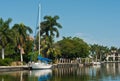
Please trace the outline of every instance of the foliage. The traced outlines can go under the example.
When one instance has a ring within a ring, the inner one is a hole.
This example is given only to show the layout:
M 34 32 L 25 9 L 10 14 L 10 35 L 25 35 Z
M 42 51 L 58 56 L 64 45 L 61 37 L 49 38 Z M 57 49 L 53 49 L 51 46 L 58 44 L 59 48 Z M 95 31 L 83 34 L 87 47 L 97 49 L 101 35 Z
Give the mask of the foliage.
M 9 58 L 4 58 L 6 59 L 1 60 L 3 59 L 0 59 L 0 66 L 6 66 L 10 65 L 13 60 Z
M 33 51 L 34 46 L 33 45 L 33 40 L 26 40 L 26 42 L 23 47 L 24 47 L 24 50 L 25 54 L 23 54 L 23 58 L 26 63 L 28 63 L 30 61 L 30 57 L 29 53 Z
M 60 47 L 56 44 L 53 44 L 53 47 L 46 52 L 50 55 L 48 57 L 54 61 L 55 60 L 57 60 L 55 59 L 61 55 Z
M 7 44 L 7 46 L 5 48 L 5 52 L 6 56 L 13 55 L 15 52 L 15 47 L 14 49 L 15 45 L 12 43 L 11 43 Z
M 1 18 L 0 19 L 0 44 L 2 48 L 2 59 L 4 59 L 4 54 L 5 56 L 4 52 L 5 48 L 6 47 L 8 43 L 13 42 L 13 40 L 11 36 L 13 36 L 13 34 L 11 30 L 10 29 L 9 24 L 11 23 L 12 19 L 10 17 L 9 19 L 5 21 Z
M 11 32 L 9 26 L 9 25 L 12 20 L 10 17 L 9 19 L 5 21 L 1 18 L 0 19 L 0 44 L 2 47 L 3 49 L 7 44 L 7 43 L 11 41 L 11 37 L 10 36 Z M 8 33 L 9 33 L 9 34 L 8 35 Z
M 113 46 L 110 48 L 106 46 L 96 44 L 90 45 L 89 45 L 83 40 L 77 37 L 63 37 L 63 39 L 55 43 L 54 40 L 55 37 L 59 37 L 59 31 L 58 29 L 62 28 L 61 24 L 59 23 L 58 22 L 59 16 L 45 16 L 43 21 L 40 24 L 40 29 L 37 33 L 40 31 L 41 36 L 40 39 L 41 39 L 40 44 L 40 51 L 42 56 L 50 58 L 53 60 L 54 60 L 61 57 L 68 58 L 72 59 L 78 57 L 88 57 L 90 53 L 95 59 L 97 59 L 104 60 L 107 55 L 113 53 L 111 52 L 115 52 L 119 54 L 120 54 L 120 47 L 119 49 Z M 0 65 L 9 65 L 9 61 L 10 63 L 13 59 L 15 61 L 22 60 L 19 58 L 21 58 L 20 54 L 23 55 L 24 61 L 27 62 L 31 60 L 31 56 L 33 61 L 37 61 L 38 51 L 39 48 L 37 47 L 39 46 L 38 39 L 38 34 L 37 35 L 33 40 L 33 37 L 31 41 L 30 37 L 31 38 L 30 34 L 32 33 L 32 29 L 28 26 L 22 23 L 18 24 L 17 23 L 15 24 L 11 27 L 9 26 L 12 20 L 13 19 L 9 18 L 6 20 L 4 21 L 1 17 L 0 20 L 0 53 L 2 53 L 2 59 L 4 54 L 6 58 L 7 59 L 1 60 L 0 61 Z M 21 52 L 22 48 L 24 52 L 24 56 Z M 33 45 L 35 39 L 35 43 L 33 47 Z M 12 60 L 10 59 L 7 58 L 12 58 Z M 34 53 L 33 51 L 34 48 Z
M 42 36 L 44 33 L 45 35 L 50 36 L 55 36 L 54 31 L 56 33 L 56 37 L 59 37 L 59 33 L 57 28 L 62 28 L 62 26 L 60 25 L 61 24 L 56 21 L 59 19 L 59 16 L 53 16 L 55 17 L 50 16 L 46 16 L 45 15 L 44 20 L 45 21 L 41 22 L 41 31 L 40 31 Z
M 39 54 L 38 51 L 32 51 L 34 52 L 30 52 L 28 55 L 29 62 L 30 61 L 37 61 L 37 58 Z
M 53 16 L 55 17 L 50 16 L 46 16 L 45 15 L 44 20 L 45 21 L 41 22 L 41 28 L 40 32 L 41 36 L 41 53 L 44 54 L 45 57 L 48 57 L 52 59 L 55 59 L 56 55 L 60 53 L 58 48 L 53 44 L 54 42 L 54 37 L 56 37 L 54 36 L 59 37 L 59 33 L 58 28 L 62 28 L 62 26 L 60 25 L 61 24 L 56 21 L 59 19 L 59 16 Z
M 90 49 L 91 55 L 96 59 L 94 60 L 99 59 L 100 61 L 105 59 L 107 53 L 108 55 L 109 51 L 109 48 L 106 46 L 99 45 L 97 44 L 92 44 L 94 45 L 90 45 Z
M 15 36 L 16 42 L 16 44 L 19 50 L 20 50 L 21 60 L 22 61 L 23 61 L 23 57 L 22 54 L 24 54 L 24 45 L 26 44 L 26 40 L 29 40 L 29 33 L 32 33 L 33 32 L 31 28 L 27 26 L 22 23 L 18 24 L 15 24 L 12 29 L 16 34 Z
M 63 40 L 57 42 L 60 48 L 61 53 L 62 57 L 67 58 L 71 58 L 72 59 L 78 57 L 87 57 L 89 54 L 89 47 L 86 42 L 85 43 L 82 39 L 75 37 L 71 38 L 73 37 L 64 37 Z

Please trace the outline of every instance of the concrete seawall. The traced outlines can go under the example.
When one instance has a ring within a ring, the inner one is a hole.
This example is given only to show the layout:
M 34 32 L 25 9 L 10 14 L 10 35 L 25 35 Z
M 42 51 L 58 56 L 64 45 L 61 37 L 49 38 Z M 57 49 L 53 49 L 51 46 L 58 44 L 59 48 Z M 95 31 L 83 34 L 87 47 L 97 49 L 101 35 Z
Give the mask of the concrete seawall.
M 0 72 L 9 71 L 15 71 L 26 70 L 30 70 L 30 67 L 26 66 L 0 66 Z
M 0 72 L 11 71 L 18 71 L 27 70 L 31 70 L 31 67 L 26 65 L 22 65 L 24 66 L 0 66 Z M 53 64 L 53 67 L 51 68 L 64 68 L 73 67 L 77 67 L 90 66 L 92 64 L 86 64 L 72 63 L 59 63 L 57 64 Z

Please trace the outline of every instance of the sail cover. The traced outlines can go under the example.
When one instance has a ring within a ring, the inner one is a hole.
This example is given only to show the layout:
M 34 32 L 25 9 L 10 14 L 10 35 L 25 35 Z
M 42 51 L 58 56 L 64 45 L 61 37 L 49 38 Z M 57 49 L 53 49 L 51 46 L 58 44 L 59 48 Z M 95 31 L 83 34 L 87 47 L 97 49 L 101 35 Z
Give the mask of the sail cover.
M 53 60 L 47 58 L 41 57 L 39 54 L 38 59 L 38 60 L 50 62 Z

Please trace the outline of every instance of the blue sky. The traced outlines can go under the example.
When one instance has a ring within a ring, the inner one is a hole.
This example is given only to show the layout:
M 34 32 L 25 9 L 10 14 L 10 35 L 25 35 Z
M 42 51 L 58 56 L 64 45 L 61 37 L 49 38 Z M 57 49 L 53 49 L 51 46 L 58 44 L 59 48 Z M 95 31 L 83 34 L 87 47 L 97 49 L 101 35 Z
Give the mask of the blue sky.
M 64 36 L 77 36 L 85 40 L 86 42 L 91 44 L 96 43 L 101 45 L 110 46 L 108 47 L 113 46 L 120 47 L 120 0 L 0 0 L 0 17 L 1 17 L 5 20 L 9 18 L 12 18 L 13 20 L 11 24 L 12 25 L 16 23 L 20 23 L 23 22 L 24 24 L 29 26 L 34 30 L 36 26 L 36 24 L 38 5 L 40 2 L 42 5 L 42 17 L 44 17 L 46 15 L 55 16 L 53 15 L 58 15 L 60 18 L 58 22 L 64 27 L 58 31 L 60 31 L 60 36 L 57 40 L 63 39 L 61 38 Z

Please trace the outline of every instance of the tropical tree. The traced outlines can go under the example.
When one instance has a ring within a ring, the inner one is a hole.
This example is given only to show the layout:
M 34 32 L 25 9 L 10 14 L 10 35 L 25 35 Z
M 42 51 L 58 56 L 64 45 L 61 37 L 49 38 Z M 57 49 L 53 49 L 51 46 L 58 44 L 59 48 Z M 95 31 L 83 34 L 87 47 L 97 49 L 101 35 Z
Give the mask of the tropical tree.
M 59 37 L 59 33 L 58 28 L 62 28 L 62 26 L 60 25 L 61 24 L 56 21 L 60 18 L 57 16 L 53 16 L 55 17 L 50 16 L 46 16 L 45 15 L 44 20 L 45 21 L 41 22 L 41 28 L 40 33 L 42 37 L 40 38 L 45 42 L 41 43 L 44 45 L 41 46 L 42 50 L 42 51 L 45 55 L 47 58 L 50 54 L 54 54 L 57 50 L 58 52 L 58 49 L 54 48 L 53 44 L 55 35 L 57 37 Z
M 27 39 L 29 39 L 30 36 L 31 35 L 29 34 L 33 32 L 31 28 L 27 26 L 22 23 L 18 24 L 15 24 L 12 29 L 14 30 L 15 33 L 16 31 L 15 37 L 16 41 L 16 45 L 20 51 L 20 54 L 21 62 L 23 62 L 23 55 L 21 54 L 24 54 L 24 46 Z
M 117 53 L 118 49 L 116 47 L 112 46 L 111 45 L 110 52 L 115 53 Z
M 62 26 L 60 25 L 60 23 L 57 22 L 58 19 L 59 19 L 59 16 L 54 16 L 53 18 L 52 16 L 46 16 L 44 17 L 44 21 L 43 22 L 41 22 L 41 31 L 40 31 L 42 35 L 45 34 L 46 36 L 55 36 L 55 33 L 56 33 L 56 37 L 59 37 L 59 31 L 58 31 L 58 28 L 62 28 Z M 54 32 L 56 32 L 54 33 Z
M 94 45 L 90 45 L 90 51 L 92 56 L 93 56 L 96 62 L 99 58 L 100 61 L 105 60 L 106 54 L 110 53 L 109 52 L 109 48 L 106 46 L 99 45 L 97 44 L 92 44 Z
M 120 48 L 118 48 L 118 54 L 120 54 Z
M 56 43 L 59 45 L 62 57 L 64 58 L 68 58 L 73 59 L 73 58 L 82 57 L 83 58 L 88 57 L 89 53 L 89 48 L 88 44 L 81 39 L 76 37 L 71 38 L 73 37 L 62 37 L 64 38 Z
M 11 30 L 10 29 L 9 24 L 11 23 L 12 19 L 11 18 L 7 18 L 9 19 L 5 21 L 1 18 L 0 19 L 0 43 L 2 50 L 2 59 L 4 59 L 4 57 L 5 53 L 4 55 L 5 48 L 9 42 L 10 43 L 12 40 L 12 35 L 13 35 Z
M 26 53 L 23 58 L 24 59 L 24 63 L 25 61 L 26 63 L 30 61 L 32 58 L 31 57 L 32 53 L 30 56 L 30 52 L 33 52 L 34 49 L 32 48 L 34 48 L 33 43 L 34 45 L 34 41 L 33 37 L 31 37 L 27 38 L 27 39 L 23 47 L 24 47 L 24 52 Z
M 93 44 L 95 45 L 90 45 L 90 51 L 92 56 L 94 57 L 95 61 L 97 61 L 98 57 L 98 52 L 99 48 L 98 50 L 99 45 L 97 44 Z

